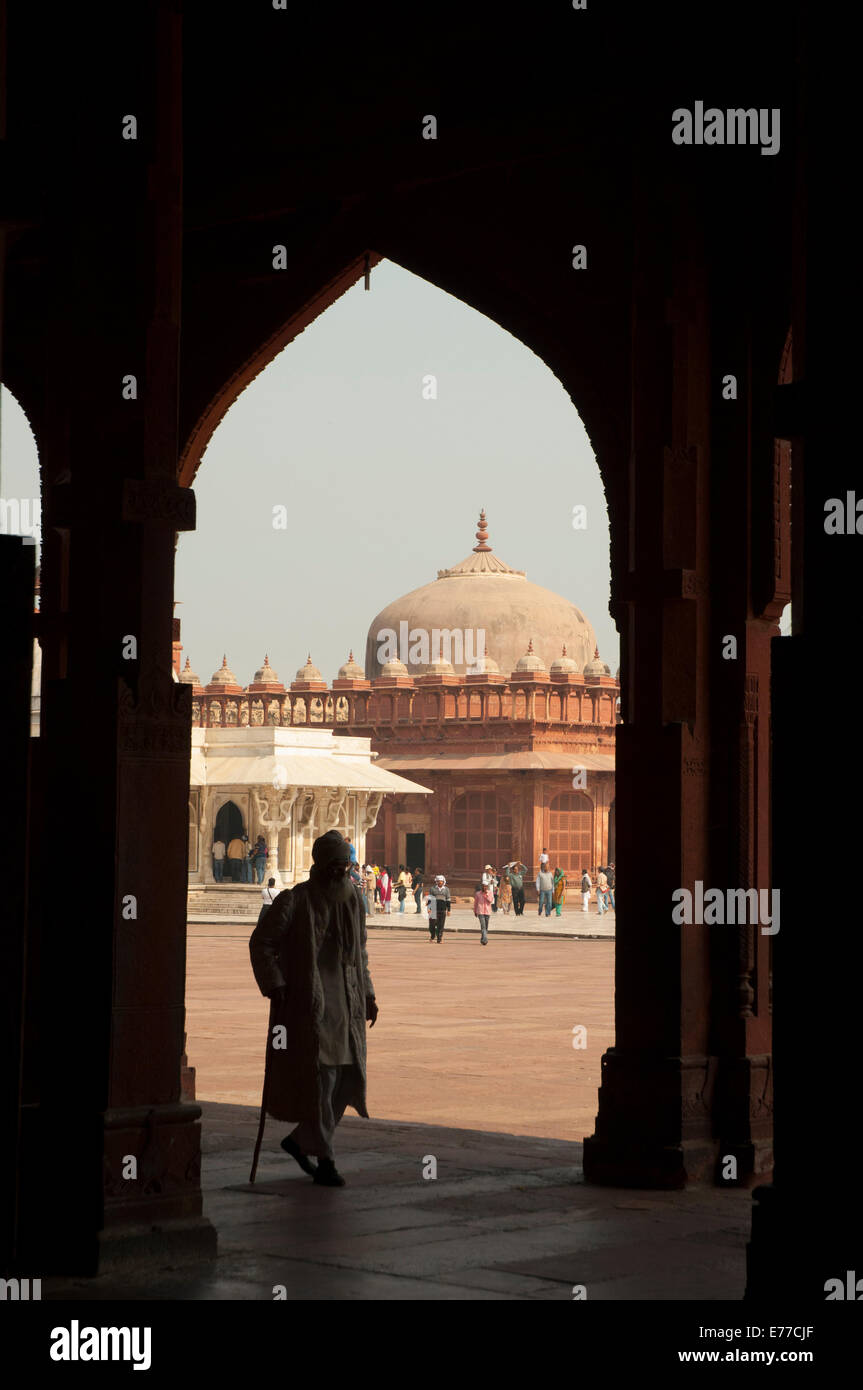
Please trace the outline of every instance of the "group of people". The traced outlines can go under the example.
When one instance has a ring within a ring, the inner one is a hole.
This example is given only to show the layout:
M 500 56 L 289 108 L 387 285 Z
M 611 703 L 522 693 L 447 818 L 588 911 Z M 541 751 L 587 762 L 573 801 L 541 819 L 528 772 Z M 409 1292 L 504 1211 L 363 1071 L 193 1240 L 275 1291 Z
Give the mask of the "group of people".
M 524 882 L 527 866 L 518 859 L 504 864 L 500 871 L 488 864 L 484 868 L 481 881 L 476 888 L 477 893 L 484 893 L 490 904 L 490 912 L 495 913 L 500 909 L 507 916 L 511 911 L 517 916 L 523 915 L 525 906 L 525 891 Z M 538 915 L 550 916 L 552 907 L 559 918 L 566 899 L 567 881 L 565 871 L 557 865 L 552 871 L 548 850 L 543 848 L 540 855 L 539 869 L 534 883 L 538 894 Z M 476 912 L 476 899 L 475 895 L 475 916 L 485 915 Z
M 582 870 L 581 888 L 584 912 L 589 912 L 590 896 L 595 886 L 596 890 L 598 912 L 599 916 L 611 909 L 615 909 L 614 889 L 615 885 L 615 866 L 613 862 L 606 866 L 600 866 L 597 871 L 597 880 L 594 886 L 590 873 L 586 869 Z
M 371 914 L 378 910 L 385 914 L 391 913 L 393 896 L 399 905 L 399 912 L 404 913 L 408 894 L 413 895 L 416 905 L 416 913 L 422 913 L 421 901 L 424 882 L 423 870 L 416 868 L 412 871 L 402 864 L 398 868 L 398 875 L 394 880 L 391 867 L 367 864 L 362 873 L 356 880 L 363 892 L 367 914 Z
M 226 844 L 220 837 L 214 840 L 212 848 L 213 871 L 215 882 L 254 883 L 262 884 L 266 867 L 267 850 L 264 836 L 259 834 L 253 846 L 244 830 L 239 836 L 235 836 Z

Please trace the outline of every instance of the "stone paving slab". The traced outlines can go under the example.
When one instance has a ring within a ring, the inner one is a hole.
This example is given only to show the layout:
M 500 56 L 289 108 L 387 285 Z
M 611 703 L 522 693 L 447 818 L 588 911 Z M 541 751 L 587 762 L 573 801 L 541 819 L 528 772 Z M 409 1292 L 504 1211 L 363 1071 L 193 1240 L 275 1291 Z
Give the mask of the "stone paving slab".
M 208 1265 L 114 1279 L 45 1281 L 45 1298 L 273 1301 L 273 1287 L 284 1284 L 289 1300 L 454 1301 L 572 1301 L 572 1285 L 585 1284 L 589 1300 L 737 1299 L 742 1296 L 752 1203 L 749 1192 L 696 1188 L 672 1194 L 586 1186 L 581 1170 L 581 1145 L 556 1139 L 347 1117 L 339 1128 L 336 1154 L 349 1184 L 343 1189 L 318 1189 L 276 1146 L 284 1126 L 274 1126 L 253 1188 L 246 1181 L 258 1113 L 252 1107 L 204 1103 L 203 1208 L 219 1232 L 219 1255 Z M 418 1154 L 446 1154 L 435 1180 L 421 1179 Z

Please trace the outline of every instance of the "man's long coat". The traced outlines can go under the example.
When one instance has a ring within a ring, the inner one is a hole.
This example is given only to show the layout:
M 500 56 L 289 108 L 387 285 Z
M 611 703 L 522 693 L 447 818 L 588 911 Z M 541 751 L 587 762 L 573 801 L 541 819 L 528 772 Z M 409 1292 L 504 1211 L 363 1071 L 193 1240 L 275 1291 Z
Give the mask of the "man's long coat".
M 281 892 L 260 919 L 249 943 L 252 968 L 262 995 L 284 986 L 288 989 L 284 1004 L 272 999 L 268 1029 L 269 1078 L 266 1110 L 271 1117 L 286 1122 L 315 1121 L 320 1115 L 320 1088 L 318 1064 L 320 1026 L 324 1011 L 324 992 L 316 961 L 325 930 L 315 910 L 315 901 L 308 882 Z M 365 905 L 358 889 L 347 904 L 352 927 L 350 945 L 342 964 L 349 1010 L 349 1033 L 355 1065 L 348 1075 L 354 1082 L 347 1101 L 362 1117 L 368 1117 L 366 1102 L 366 998 L 375 994 L 368 967 Z M 276 1035 L 286 1046 L 273 1046 Z M 278 1026 L 284 1026 L 284 1034 L 273 1035 Z

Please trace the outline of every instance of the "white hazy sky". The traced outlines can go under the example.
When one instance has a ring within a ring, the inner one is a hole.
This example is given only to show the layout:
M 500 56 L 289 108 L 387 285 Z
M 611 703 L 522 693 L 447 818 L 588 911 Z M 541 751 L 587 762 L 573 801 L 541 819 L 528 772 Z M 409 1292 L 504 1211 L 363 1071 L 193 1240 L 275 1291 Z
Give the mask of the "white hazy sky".
M 554 374 L 529 349 L 480 313 L 389 261 L 372 270 L 370 293 L 357 284 L 289 345 L 243 393 L 217 428 L 195 481 L 199 526 L 179 539 L 175 587 L 185 653 L 205 684 L 226 654 L 239 683 L 247 684 L 266 653 L 286 685 L 310 653 L 326 679 L 332 679 L 351 648 L 362 663 L 368 624 L 385 603 L 425 583 L 472 551 L 479 508 L 486 507 L 491 545 L 500 556 L 535 582 L 570 598 L 593 622 L 603 659 L 615 670 L 619 663 L 617 634 L 607 610 L 610 584 L 608 518 L 598 469 L 578 412 Z M 32 434 L 16 402 L 4 391 L 0 440 L 3 497 L 38 497 L 38 467 Z M 587 506 L 587 530 L 573 530 L 571 512 L 576 504 Z M 273 507 L 282 504 L 289 510 L 287 530 L 272 528 Z M 423 377 L 437 376 L 437 400 L 422 399 Z M 535 645 L 547 663 L 559 653 Z

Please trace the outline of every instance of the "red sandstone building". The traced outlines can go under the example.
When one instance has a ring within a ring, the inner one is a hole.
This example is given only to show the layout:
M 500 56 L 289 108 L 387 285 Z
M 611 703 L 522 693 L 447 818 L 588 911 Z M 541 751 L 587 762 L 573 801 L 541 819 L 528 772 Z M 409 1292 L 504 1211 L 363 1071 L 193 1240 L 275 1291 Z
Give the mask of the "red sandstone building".
M 619 683 L 599 657 L 594 631 L 582 612 L 568 600 L 534 584 L 493 552 L 482 512 L 472 553 L 430 583 L 392 602 L 374 618 L 367 633 L 365 670 L 350 656 L 329 686 L 309 657 L 287 689 L 266 660 L 247 687 L 240 686 L 225 659 L 204 688 L 188 663 L 181 673 L 179 640 L 175 640 L 174 665 L 180 680 L 193 686 L 192 716 L 195 726 L 313 725 L 370 738 L 381 767 L 432 788 L 434 796 L 400 795 L 385 798 L 377 825 L 366 836 L 366 854 L 373 863 L 406 864 L 445 874 L 458 889 L 470 889 L 485 862 L 498 866 L 516 856 L 535 869 L 543 847 L 571 879 L 615 858 L 614 791 L 614 742 L 619 713 Z

